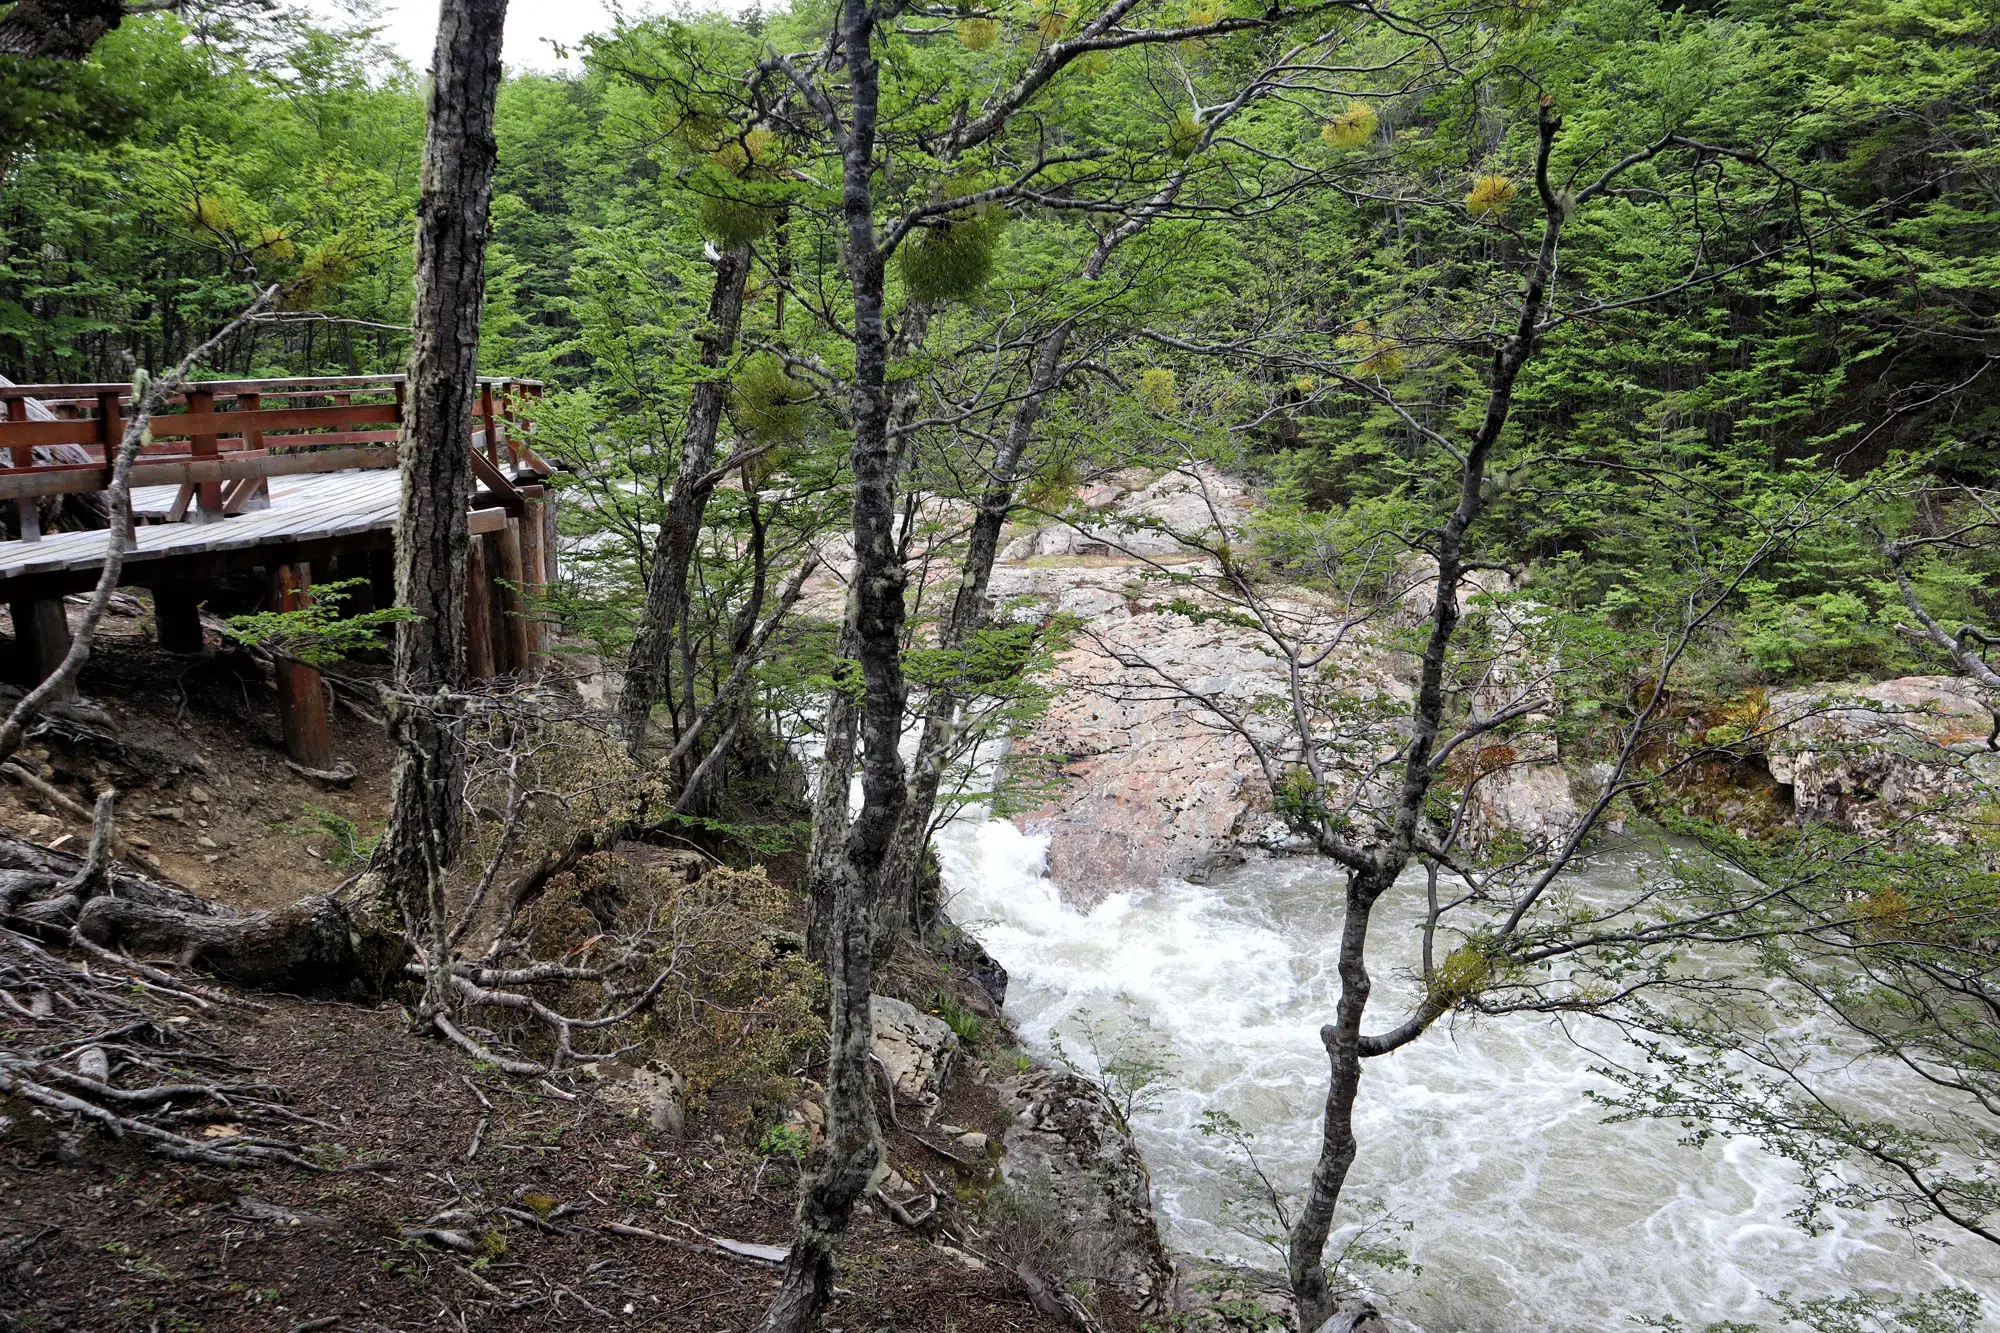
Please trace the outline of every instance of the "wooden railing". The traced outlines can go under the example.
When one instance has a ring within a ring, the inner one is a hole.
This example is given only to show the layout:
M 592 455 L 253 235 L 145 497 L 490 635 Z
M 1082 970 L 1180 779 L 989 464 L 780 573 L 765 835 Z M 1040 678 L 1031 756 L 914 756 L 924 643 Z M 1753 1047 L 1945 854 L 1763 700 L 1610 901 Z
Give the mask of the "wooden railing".
M 185 492 L 174 516 L 209 522 L 253 506 L 273 475 L 393 467 L 406 390 L 404 375 L 204 382 L 190 385 L 151 419 L 151 441 L 134 467 L 133 485 L 180 484 Z M 104 490 L 109 485 L 108 459 L 120 440 L 132 404 L 130 384 L 16 385 L 0 386 L 0 500 L 16 500 L 23 540 L 40 536 L 36 500 L 45 496 Z M 512 480 L 525 472 L 542 478 L 549 473 L 531 446 L 533 415 L 543 387 L 538 382 L 511 378 L 481 378 L 472 447 L 478 483 L 511 511 L 519 506 Z

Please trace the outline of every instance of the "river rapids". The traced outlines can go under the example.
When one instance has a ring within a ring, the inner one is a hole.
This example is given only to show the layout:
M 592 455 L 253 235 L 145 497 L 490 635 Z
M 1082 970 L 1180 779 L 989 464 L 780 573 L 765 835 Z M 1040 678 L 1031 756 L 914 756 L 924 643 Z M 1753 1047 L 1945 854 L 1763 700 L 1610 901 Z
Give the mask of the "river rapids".
M 1613 1123 L 1585 1092 L 1611 1086 L 1592 1067 L 1638 1059 L 1609 1025 L 1514 1018 L 1455 1024 L 1368 1066 L 1357 1113 L 1361 1147 L 1342 1215 L 1396 1219 L 1380 1236 L 1403 1245 L 1422 1272 L 1387 1274 L 1375 1288 L 1385 1306 L 1427 1333 L 1543 1333 L 1634 1328 L 1671 1316 L 1696 1329 L 1722 1319 L 1779 1325 L 1773 1293 L 1806 1298 L 1877 1287 L 1913 1294 L 1960 1282 L 1983 1296 L 1990 1327 L 2000 1328 L 2000 1255 L 1975 1244 L 1921 1247 L 1884 1215 L 1836 1213 L 1826 1233 L 1808 1236 L 1788 1216 L 1803 1194 L 1789 1165 L 1744 1139 L 1687 1147 L 1674 1123 Z M 1340 905 L 1335 868 L 1310 858 L 1253 862 L 1205 885 L 1174 880 L 1073 911 L 1044 872 L 1044 841 L 1001 820 L 961 818 L 936 839 L 952 914 L 1011 973 L 1007 1010 L 1030 1050 L 1090 1065 L 1088 1027 L 1104 1041 L 1150 1043 L 1167 1074 L 1132 1124 L 1154 1178 L 1156 1206 L 1170 1247 L 1272 1269 L 1283 1266 L 1232 1213 L 1234 1155 L 1201 1130 L 1203 1112 L 1220 1108 L 1255 1135 L 1254 1146 L 1279 1184 L 1297 1190 L 1312 1165 L 1327 1069 L 1316 1031 L 1334 1010 Z M 1371 933 L 1375 1026 L 1406 1009 L 1416 955 L 1416 891 L 1387 899 Z M 1860 1064 L 1829 1073 L 1843 1092 L 1898 1113 L 1940 1109 L 1908 1074 Z M 1588 877 L 1635 873 L 1631 865 L 1585 870 Z

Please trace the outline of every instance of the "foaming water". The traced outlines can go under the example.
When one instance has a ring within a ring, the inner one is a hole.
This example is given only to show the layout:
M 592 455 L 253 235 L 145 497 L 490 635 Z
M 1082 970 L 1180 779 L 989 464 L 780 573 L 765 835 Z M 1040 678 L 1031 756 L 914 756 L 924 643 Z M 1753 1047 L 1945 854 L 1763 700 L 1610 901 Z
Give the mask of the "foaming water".
M 1634 1318 L 1673 1314 L 1692 1325 L 1771 1316 L 1766 1294 L 1818 1295 L 1879 1286 L 1914 1294 L 1956 1281 L 1974 1287 L 2000 1315 L 2000 1261 L 1972 1245 L 1921 1252 L 1882 1216 L 1835 1215 L 1826 1234 L 1808 1237 L 1786 1218 L 1803 1196 L 1788 1166 L 1744 1140 L 1685 1148 L 1673 1124 L 1609 1124 L 1585 1091 L 1606 1086 L 1589 1068 L 1628 1053 L 1606 1024 L 1572 1028 L 1512 1018 L 1457 1025 L 1368 1065 L 1356 1117 L 1362 1148 L 1347 1195 L 1411 1226 L 1398 1237 L 1424 1271 L 1394 1278 L 1387 1294 L 1398 1312 L 1433 1333 L 1549 1333 L 1631 1327 Z M 953 914 L 1011 973 L 1007 1009 L 1032 1049 L 1077 1048 L 1075 1015 L 1089 1013 L 1140 1026 L 1169 1053 L 1174 1075 L 1155 1107 L 1133 1117 L 1172 1246 L 1271 1267 L 1275 1256 L 1232 1223 L 1230 1155 L 1199 1131 L 1204 1110 L 1224 1109 L 1252 1133 L 1270 1174 L 1289 1189 L 1301 1185 L 1314 1161 L 1327 1066 L 1316 1032 L 1334 1010 L 1339 912 L 1335 869 L 1313 859 L 1254 863 L 1210 886 L 1177 881 L 1111 897 L 1087 913 L 1065 908 L 1042 866 L 1045 843 L 1003 821 L 966 819 L 941 831 L 936 843 Z M 1371 935 L 1376 1014 L 1404 1013 L 1417 951 L 1410 892 L 1387 900 Z M 1943 1108 L 1885 1068 L 1847 1067 L 1842 1090 L 1903 1111 Z

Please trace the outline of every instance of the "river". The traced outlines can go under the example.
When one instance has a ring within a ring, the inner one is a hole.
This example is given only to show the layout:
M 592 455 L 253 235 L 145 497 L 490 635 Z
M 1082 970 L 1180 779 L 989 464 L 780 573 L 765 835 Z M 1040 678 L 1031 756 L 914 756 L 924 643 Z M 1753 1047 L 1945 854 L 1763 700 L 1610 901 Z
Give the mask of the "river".
M 1530 1019 L 1489 1019 L 1435 1030 L 1407 1049 L 1369 1063 L 1357 1113 L 1362 1149 L 1347 1196 L 1409 1225 L 1397 1238 L 1423 1271 L 1388 1275 L 1378 1290 L 1388 1309 L 1429 1333 L 1595 1333 L 1672 1315 L 1696 1329 L 1722 1318 L 1779 1325 L 1769 1293 L 1809 1297 L 1878 1286 L 1912 1294 L 1957 1281 L 1977 1289 L 2000 1321 L 2000 1254 L 1975 1244 L 1922 1250 L 1884 1215 L 1835 1214 L 1826 1233 L 1808 1236 L 1786 1216 L 1803 1195 L 1789 1166 L 1746 1140 L 1721 1140 L 1690 1149 L 1672 1123 L 1611 1124 L 1585 1091 L 1609 1085 L 1591 1067 L 1635 1054 L 1602 1022 L 1569 1028 Z M 1310 1170 L 1327 1067 L 1316 1030 L 1331 1014 L 1337 987 L 1333 953 L 1340 913 L 1335 868 L 1313 859 L 1254 861 L 1203 886 L 1178 880 L 1112 897 L 1086 913 L 1067 908 L 1043 870 L 1043 842 L 1000 820 L 966 819 L 941 831 L 937 846 L 953 914 L 1011 973 L 1007 1010 L 1030 1050 L 1052 1054 L 1052 1038 L 1086 1064 L 1077 1015 L 1156 1044 L 1169 1071 L 1154 1106 L 1133 1117 L 1170 1247 L 1274 1268 L 1273 1255 L 1231 1223 L 1229 1154 L 1199 1131 L 1204 1110 L 1223 1109 L 1254 1134 L 1258 1151 L 1281 1184 L 1296 1188 Z M 1403 1013 L 1417 950 L 1413 915 L 1389 903 L 1372 932 L 1375 1014 Z M 1902 1114 L 1949 1109 L 1893 1070 L 1847 1067 L 1841 1090 Z M 1594 868 L 1585 875 L 1633 874 L 1631 866 Z

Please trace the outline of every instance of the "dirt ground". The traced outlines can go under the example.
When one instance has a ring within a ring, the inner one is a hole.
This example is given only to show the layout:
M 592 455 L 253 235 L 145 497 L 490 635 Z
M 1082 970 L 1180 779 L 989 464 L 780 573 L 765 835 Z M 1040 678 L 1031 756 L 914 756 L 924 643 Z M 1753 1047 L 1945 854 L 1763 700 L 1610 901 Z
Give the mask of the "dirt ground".
M 166 655 L 149 641 L 150 615 L 112 614 L 101 625 L 80 681 L 82 696 L 109 716 L 98 724 L 51 719 L 56 736 L 22 747 L 27 765 L 87 806 L 95 787 L 108 780 L 121 789 L 120 830 L 175 880 L 201 895 L 244 909 L 280 906 L 312 893 L 329 891 L 352 872 L 358 853 L 380 830 L 389 790 L 390 749 L 382 729 L 339 704 L 329 714 L 333 754 L 358 774 L 348 789 L 330 789 L 285 767 L 274 686 L 267 672 L 242 651 L 216 651 L 217 635 L 209 634 L 211 655 L 196 659 Z M 0 822 L 46 845 L 65 834 L 87 841 L 88 822 L 16 782 L 0 782 Z M 92 742 L 99 732 L 115 737 L 119 754 Z M 146 612 L 143 597 L 129 603 Z
M 683 1139 L 656 1135 L 588 1079 L 521 1082 L 476 1065 L 455 1049 L 409 1036 L 403 1009 L 259 994 L 264 1010 L 196 1009 L 145 996 L 159 1023 L 282 1092 L 295 1139 L 325 1171 L 273 1166 L 239 1170 L 172 1162 L 19 1101 L 0 1096 L 0 1329 L 138 1331 L 527 1330 L 572 1326 L 699 1331 L 749 1329 L 777 1281 L 773 1265 L 722 1252 L 711 1238 L 782 1245 L 790 1232 L 796 1169 L 693 1118 Z M 84 696 L 105 709 L 122 758 L 97 759 L 88 725 L 25 747 L 23 764 L 82 803 L 105 780 L 123 789 L 121 830 L 187 888 L 242 909 L 281 905 L 344 880 L 382 821 L 389 753 L 381 731 L 342 709 L 333 716 L 335 753 L 359 772 L 351 788 L 332 792 L 284 767 L 271 686 L 244 655 L 168 659 L 146 641 L 144 615 L 113 618 L 82 678 Z M 825 1327 L 848 1332 L 970 1333 L 1068 1327 L 1037 1314 L 1003 1264 L 945 1247 L 865 1206 L 858 1211 Z M 991 1164 L 959 1164 L 900 1129 L 887 1139 L 892 1164 L 942 1187 L 947 1213 L 991 1182 Z M 13 781 L 0 786 L 0 823 L 43 844 L 87 836 L 87 822 Z M 997 1133 L 1006 1113 L 978 1078 L 960 1078 L 940 1118 Z M 0 1008 L 0 1044 L 29 1049 L 47 1037 Z M 468 1253 L 415 1233 L 428 1228 L 465 1242 Z M 611 1233 L 607 1223 L 638 1227 L 654 1239 Z M 211 1138 L 242 1131 L 210 1124 Z
M 582 1083 L 571 1101 L 474 1069 L 458 1052 L 407 1037 L 402 1011 L 274 998 L 269 1014 L 202 1023 L 223 1048 L 293 1096 L 292 1109 L 314 1121 L 311 1146 L 351 1166 L 320 1175 L 289 1169 L 228 1170 L 178 1165 L 91 1134 L 65 1142 L 41 1112 L 0 1099 L 0 1323 L 19 1330 L 537 1329 L 570 1324 L 662 1330 L 748 1329 L 775 1284 L 775 1268 L 715 1251 L 701 1235 L 783 1245 L 790 1229 L 791 1172 L 759 1169 L 757 1154 L 703 1137 L 661 1142 Z M 858 1215 L 828 1329 L 973 1333 L 1045 1327 L 1009 1276 L 950 1254 L 864 1209 Z M 405 1234 L 457 1209 L 471 1216 L 434 1223 L 473 1238 L 480 1253 L 467 1257 Z M 670 1238 L 667 1243 L 608 1234 L 603 1223 L 626 1223 Z

